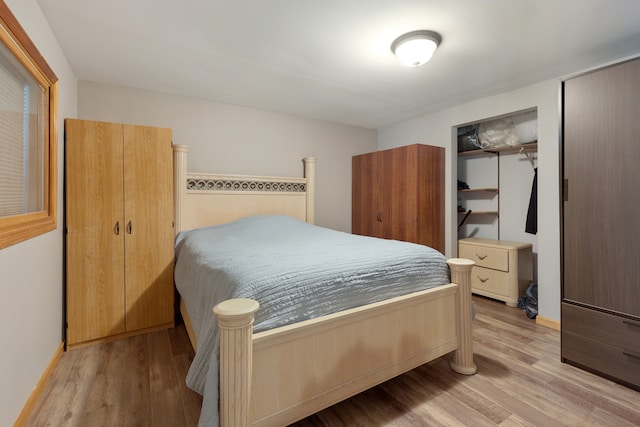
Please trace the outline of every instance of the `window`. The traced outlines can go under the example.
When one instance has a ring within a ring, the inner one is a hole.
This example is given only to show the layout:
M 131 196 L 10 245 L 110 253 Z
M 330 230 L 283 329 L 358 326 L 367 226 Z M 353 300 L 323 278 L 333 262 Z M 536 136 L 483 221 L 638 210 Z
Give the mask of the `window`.
M 57 78 L 9 10 L 4 2 L 0 2 L 0 78 L 0 249 L 55 229 L 57 217 Z

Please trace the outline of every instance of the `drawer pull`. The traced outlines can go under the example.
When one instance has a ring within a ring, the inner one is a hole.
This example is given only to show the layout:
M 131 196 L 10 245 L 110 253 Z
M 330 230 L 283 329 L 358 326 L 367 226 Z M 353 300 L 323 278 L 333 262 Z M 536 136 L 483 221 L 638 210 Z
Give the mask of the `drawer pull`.
M 480 281 L 480 282 L 484 283 L 488 281 L 489 279 L 489 277 L 487 277 L 483 279 L 482 277 L 478 276 L 477 277 Z
M 627 319 L 623 319 L 622 321 L 623 323 L 631 326 L 640 327 L 640 322 L 634 321 Z
M 487 258 L 488 255 L 480 255 L 476 253 L 477 254 L 475 254 L 478 259 L 483 260 L 486 258 Z
M 629 350 L 623 350 L 623 354 L 630 357 L 640 360 L 640 353 Z

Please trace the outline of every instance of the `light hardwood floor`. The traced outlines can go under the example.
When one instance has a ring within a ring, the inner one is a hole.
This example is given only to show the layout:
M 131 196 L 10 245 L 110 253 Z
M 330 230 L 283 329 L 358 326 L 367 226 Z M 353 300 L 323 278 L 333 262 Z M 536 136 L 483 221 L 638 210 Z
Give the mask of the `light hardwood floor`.
M 474 324 L 474 349 L 478 373 L 473 376 L 460 376 L 449 369 L 448 358 L 442 358 L 407 373 L 296 423 L 297 427 L 322 426 L 640 426 L 640 393 L 560 362 L 559 332 L 535 324 L 520 309 L 506 307 L 503 303 L 475 296 L 477 314 Z M 202 398 L 184 386 L 184 378 L 193 355 L 183 325 L 172 329 L 65 352 L 27 424 L 33 426 L 196 426 Z

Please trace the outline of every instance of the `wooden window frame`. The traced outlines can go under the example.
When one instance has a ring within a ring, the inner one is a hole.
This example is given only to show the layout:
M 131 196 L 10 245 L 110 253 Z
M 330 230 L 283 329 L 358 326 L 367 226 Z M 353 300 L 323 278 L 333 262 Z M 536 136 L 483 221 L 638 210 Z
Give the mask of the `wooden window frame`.
M 43 210 L 19 215 L 0 217 L 0 249 L 29 239 L 56 229 L 57 225 L 58 169 L 57 137 L 58 133 L 58 94 L 57 85 L 58 79 L 53 71 L 39 52 L 22 27 L 4 2 L 0 0 L 0 40 L 44 90 L 49 103 L 45 112 L 47 123 L 45 127 L 47 132 L 44 139 L 44 164 L 43 168 L 44 184 L 44 203 Z

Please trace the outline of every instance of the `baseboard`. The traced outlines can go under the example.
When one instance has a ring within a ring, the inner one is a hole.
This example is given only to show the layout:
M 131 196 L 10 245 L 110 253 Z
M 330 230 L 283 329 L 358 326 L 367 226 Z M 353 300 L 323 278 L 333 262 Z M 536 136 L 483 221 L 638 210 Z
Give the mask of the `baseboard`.
M 560 331 L 560 321 L 548 318 L 538 315 L 536 317 L 536 324 L 542 326 L 559 331 Z
M 21 427 L 25 425 L 34 408 L 35 403 L 37 402 L 45 386 L 50 379 L 57 364 L 64 351 L 64 344 L 62 341 L 57 348 L 51 360 L 45 369 L 41 377 L 25 404 L 14 424 L 14 427 Z

